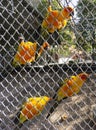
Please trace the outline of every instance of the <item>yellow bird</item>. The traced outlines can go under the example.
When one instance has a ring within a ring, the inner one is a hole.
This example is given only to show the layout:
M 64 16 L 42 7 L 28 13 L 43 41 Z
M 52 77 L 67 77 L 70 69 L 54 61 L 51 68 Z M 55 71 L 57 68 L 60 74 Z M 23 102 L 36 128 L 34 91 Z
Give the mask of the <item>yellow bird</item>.
M 46 104 L 52 99 L 46 96 L 42 96 L 40 97 L 32 97 L 28 98 L 28 100 L 24 103 L 20 109 L 20 110 L 16 115 L 13 122 L 16 124 L 17 124 L 18 127 L 22 127 L 22 126 L 24 122 L 32 119 L 41 113 L 46 105 Z
M 13 62 L 12 63 L 14 67 L 15 65 L 15 67 L 19 65 L 26 65 L 24 64 L 35 62 L 41 55 L 44 51 L 45 48 L 46 50 L 49 46 L 48 42 L 44 42 L 42 46 L 40 48 L 38 52 L 37 51 L 37 46 L 38 46 L 36 42 L 33 43 L 29 41 L 25 42 L 24 41 L 24 40 L 21 36 L 20 39 L 21 37 L 21 42 L 18 47 L 18 49 L 14 57 Z
M 86 80 L 88 78 L 89 74 L 88 74 L 84 72 L 85 73 L 81 73 L 75 76 L 71 76 L 70 79 L 65 80 L 65 81 L 60 87 L 57 91 L 53 98 L 55 101 L 54 105 L 53 106 L 50 110 L 47 116 L 47 119 L 50 115 L 59 104 L 62 100 L 63 99 L 71 96 L 78 93 Z
M 54 31 L 58 30 L 66 26 L 68 21 L 69 19 L 70 21 L 71 17 L 74 13 L 74 9 L 73 8 L 68 6 L 69 7 L 66 7 L 60 11 L 56 10 L 52 10 L 51 4 L 48 8 L 48 12 L 46 17 L 43 21 L 42 24 L 42 28 L 48 29 L 46 30 L 50 33 L 54 33 Z

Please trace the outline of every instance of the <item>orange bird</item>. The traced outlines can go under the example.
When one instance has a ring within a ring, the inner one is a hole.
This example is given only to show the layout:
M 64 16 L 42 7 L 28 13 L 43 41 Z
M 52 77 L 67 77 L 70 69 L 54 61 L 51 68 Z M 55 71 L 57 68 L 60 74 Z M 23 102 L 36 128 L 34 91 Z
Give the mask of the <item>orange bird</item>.
M 66 26 L 67 25 L 67 21 L 71 19 L 71 17 L 74 13 L 74 11 L 72 7 L 68 7 L 70 6 L 64 8 L 60 11 L 56 10 L 52 10 L 51 4 L 48 8 L 48 12 L 46 17 L 43 21 L 42 24 L 42 28 L 43 28 L 47 29 L 49 33 L 54 33 L 54 31 L 58 30 Z
M 63 99 L 71 96 L 78 93 L 86 80 L 88 78 L 89 74 L 85 73 L 81 73 L 75 76 L 71 76 L 70 79 L 66 79 L 65 81 L 60 87 L 57 91 L 53 98 L 55 102 L 53 106 L 50 110 L 47 116 L 47 119 L 50 115 L 59 104 L 62 100 Z
M 22 105 L 20 109 L 15 116 L 14 120 L 12 121 L 16 124 L 17 124 L 18 127 L 21 128 L 24 122 L 25 122 L 34 118 L 40 114 L 43 110 L 44 108 L 51 99 L 51 98 L 46 96 L 43 96 L 39 97 L 32 97 L 28 98 L 26 102 Z
M 44 42 L 42 46 L 40 48 L 38 52 L 37 51 L 37 43 L 35 42 L 33 43 L 29 41 L 24 42 L 24 39 L 21 37 L 20 36 L 21 42 L 20 44 L 19 44 L 17 52 L 14 57 L 13 62 L 12 63 L 14 67 L 15 65 L 15 67 L 19 65 L 26 65 L 24 64 L 35 62 L 41 55 L 44 51 L 45 48 L 46 50 L 49 46 L 50 45 L 46 42 Z

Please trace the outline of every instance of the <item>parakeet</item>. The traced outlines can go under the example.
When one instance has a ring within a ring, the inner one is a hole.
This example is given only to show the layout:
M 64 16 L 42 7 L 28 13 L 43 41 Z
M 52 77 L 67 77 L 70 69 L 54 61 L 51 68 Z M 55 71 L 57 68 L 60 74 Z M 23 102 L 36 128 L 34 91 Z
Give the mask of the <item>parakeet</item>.
M 40 48 L 38 52 L 37 51 L 37 46 L 38 46 L 36 42 L 33 43 L 29 41 L 25 42 L 24 43 L 24 39 L 20 37 L 21 38 L 21 42 L 18 47 L 18 49 L 15 55 L 13 60 L 12 65 L 16 67 L 16 66 L 21 65 L 25 65 L 27 63 L 31 63 L 36 61 L 41 55 L 44 51 L 45 48 L 46 50 L 49 46 L 48 42 L 44 42 L 42 46 Z
M 63 99 L 71 96 L 78 93 L 86 80 L 88 78 L 89 74 L 88 74 L 84 72 L 85 73 L 81 73 L 75 76 L 71 76 L 70 79 L 66 79 L 65 81 L 60 87 L 57 91 L 55 95 L 53 96 L 54 102 L 54 103 L 47 116 L 47 119 L 50 115 L 59 104 L 62 100 Z
M 64 8 L 60 11 L 56 10 L 52 10 L 51 4 L 48 8 L 48 12 L 46 17 L 43 21 L 41 26 L 43 27 L 41 28 L 48 29 L 46 30 L 50 33 L 54 33 L 54 31 L 58 30 L 66 26 L 67 25 L 67 21 L 71 19 L 71 17 L 74 13 L 74 9 L 72 7 L 68 7 L 70 6 Z
M 39 97 L 32 97 L 28 98 L 28 100 L 21 106 L 20 111 L 18 111 L 13 121 L 16 125 L 17 124 L 18 127 L 22 127 L 23 123 L 31 119 L 32 119 L 41 113 L 46 105 L 51 99 L 51 98 L 46 96 L 43 96 Z

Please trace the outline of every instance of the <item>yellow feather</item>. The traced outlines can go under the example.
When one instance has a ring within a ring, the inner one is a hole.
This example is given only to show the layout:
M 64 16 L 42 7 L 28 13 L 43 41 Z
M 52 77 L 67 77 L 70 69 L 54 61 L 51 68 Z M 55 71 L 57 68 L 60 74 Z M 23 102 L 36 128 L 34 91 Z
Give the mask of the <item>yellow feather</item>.
M 85 73 L 80 73 L 82 74 L 79 74 L 75 76 L 71 76 L 71 78 L 70 79 L 65 82 L 67 83 L 65 83 L 61 86 L 57 92 L 58 101 L 59 101 L 66 97 L 72 96 L 73 94 L 77 94 L 80 90 L 80 89 L 83 85 L 89 75 Z M 84 80 L 81 76 L 83 76 L 84 74 L 85 78 Z
M 46 42 L 44 42 L 42 46 L 41 46 L 39 51 L 37 55 L 36 56 L 37 44 L 36 42 L 34 43 L 28 41 L 26 42 L 25 43 L 23 39 L 22 42 L 19 44 L 17 52 L 14 57 L 13 62 L 12 63 L 14 67 L 15 65 L 15 67 L 19 65 L 26 65 L 24 64 L 35 62 L 36 58 L 39 58 L 43 52 L 45 48 L 48 48 L 49 46 L 50 45 Z
M 50 99 L 50 98 L 46 96 L 41 96 L 43 97 L 36 97 L 28 98 L 28 99 L 23 105 L 20 116 L 20 123 L 22 123 L 29 119 L 31 119 L 35 117 L 36 116 L 41 113 L 47 103 Z
M 48 7 L 48 11 L 47 15 L 43 21 L 41 27 L 42 25 L 42 28 L 46 29 L 48 32 L 53 33 L 54 33 L 54 30 L 55 32 L 58 28 L 58 30 L 61 29 L 67 25 L 67 21 L 71 19 L 71 15 L 70 17 L 71 12 L 74 12 L 72 8 L 70 7 L 66 7 L 60 11 L 56 10 L 52 10 L 51 6 Z

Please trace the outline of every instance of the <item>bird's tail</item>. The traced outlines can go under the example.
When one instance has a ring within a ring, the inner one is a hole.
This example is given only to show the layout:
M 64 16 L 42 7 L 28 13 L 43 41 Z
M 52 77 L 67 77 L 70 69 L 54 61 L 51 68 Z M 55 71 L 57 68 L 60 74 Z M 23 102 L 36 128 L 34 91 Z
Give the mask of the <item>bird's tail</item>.
M 19 123 L 19 119 L 20 113 L 19 111 L 16 115 L 16 116 L 13 120 L 14 123 L 17 124 Z
M 54 111 L 58 106 L 61 101 L 58 101 L 57 98 L 57 94 L 55 94 L 52 99 L 54 100 L 54 104 L 53 105 L 50 109 L 46 117 L 47 120 L 49 117 Z
M 57 95 L 58 94 L 55 94 L 52 99 L 54 100 L 54 104 L 53 105 L 50 109 L 46 117 L 47 120 L 49 117 L 54 111 L 62 101 L 62 100 L 68 98 L 66 97 L 62 98 L 64 99 L 58 100 Z
M 18 112 L 17 113 L 13 120 L 14 124 L 16 124 L 16 128 L 13 130 L 16 130 L 17 127 L 20 128 L 24 125 L 23 124 L 22 122 L 21 124 L 19 119 L 20 117 L 20 111 Z
M 54 112 L 54 110 L 58 107 L 59 103 L 56 101 L 51 108 L 48 113 L 46 117 L 46 119 L 48 119 L 50 115 Z

